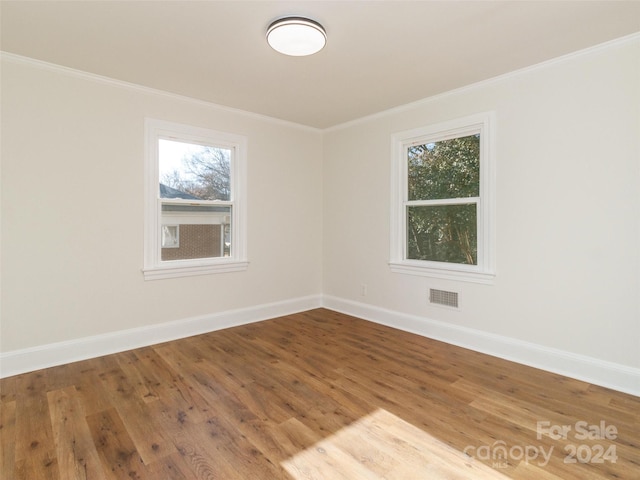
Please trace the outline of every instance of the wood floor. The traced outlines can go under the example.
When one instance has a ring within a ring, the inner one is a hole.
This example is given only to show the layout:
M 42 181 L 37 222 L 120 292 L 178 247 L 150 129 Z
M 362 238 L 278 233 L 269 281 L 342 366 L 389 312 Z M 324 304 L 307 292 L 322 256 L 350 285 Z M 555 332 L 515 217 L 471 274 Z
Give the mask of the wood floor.
M 476 353 L 323 309 L 308 312 L 26 374 L 1 380 L 0 471 L 1 479 L 223 479 L 227 480 L 316 479 L 479 479 L 483 478 L 558 479 L 640 479 L 640 398 Z

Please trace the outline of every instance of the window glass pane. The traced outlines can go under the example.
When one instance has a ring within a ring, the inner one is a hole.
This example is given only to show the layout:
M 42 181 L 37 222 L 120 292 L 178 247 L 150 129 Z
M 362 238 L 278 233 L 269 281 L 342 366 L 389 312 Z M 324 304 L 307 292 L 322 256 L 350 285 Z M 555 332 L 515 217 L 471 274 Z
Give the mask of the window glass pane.
M 179 225 L 162 225 L 161 230 L 161 242 L 162 248 L 179 248 Z
M 411 259 L 477 265 L 477 224 L 476 203 L 471 204 L 427 206 L 407 206 L 407 258 Z
M 231 197 L 231 184 L 230 169 L 231 149 L 186 143 L 163 139 L 159 139 L 159 162 L 160 198 L 174 198 L 229 201 Z
M 407 159 L 408 163 L 408 200 L 425 200 L 475 197 L 479 197 L 480 134 L 411 146 L 408 149 Z
M 163 203 L 162 207 L 161 220 L 161 234 L 162 240 L 161 261 L 179 260 L 203 258 L 226 257 L 231 255 L 231 241 L 230 237 L 231 225 L 231 206 L 175 204 Z

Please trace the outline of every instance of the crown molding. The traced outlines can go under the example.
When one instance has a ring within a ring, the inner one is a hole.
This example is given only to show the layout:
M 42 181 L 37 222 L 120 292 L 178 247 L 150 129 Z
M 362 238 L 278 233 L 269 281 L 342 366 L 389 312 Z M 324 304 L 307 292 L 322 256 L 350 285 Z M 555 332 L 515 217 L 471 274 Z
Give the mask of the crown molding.
M 75 69 L 3 51 L 0 51 L 0 59 L 50 71 L 104 84 L 190 103 L 224 112 L 245 116 L 279 125 L 317 133 L 325 133 L 341 130 L 391 115 L 414 109 L 442 99 L 486 86 L 561 63 L 640 40 L 640 32 L 632 34 L 586 48 L 484 80 L 415 101 L 322 129 L 280 119 L 261 114 L 214 103 L 149 87 Z
M 346 122 L 325 128 L 322 132 L 327 133 L 345 129 L 392 115 L 415 109 L 449 97 L 461 94 L 533 72 L 545 69 L 555 65 L 601 52 L 613 48 L 640 41 L 640 32 L 632 34 L 576 51 L 503 74 L 438 94 L 423 98 L 416 101 L 394 107 Z
M 222 112 L 238 115 L 278 125 L 316 133 L 322 133 L 322 129 L 317 128 L 249 111 L 222 105 L 195 98 L 116 79 L 36 59 L 7 52 L 0 50 L 0 58 L 4 61 L 52 72 L 101 84 L 166 98 L 216 110 Z

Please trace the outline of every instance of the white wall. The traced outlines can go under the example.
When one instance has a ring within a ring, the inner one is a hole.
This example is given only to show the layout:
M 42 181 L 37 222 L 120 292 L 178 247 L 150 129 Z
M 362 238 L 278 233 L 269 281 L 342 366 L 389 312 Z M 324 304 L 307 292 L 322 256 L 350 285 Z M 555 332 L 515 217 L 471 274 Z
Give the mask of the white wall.
M 640 41 L 638 37 L 519 72 L 329 130 L 324 138 L 324 293 L 352 312 L 368 312 L 373 316 L 393 318 L 394 313 L 411 316 L 411 329 L 430 334 L 430 328 L 458 327 L 538 346 L 629 367 L 640 366 Z M 389 255 L 390 137 L 392 133 L 486 111 L 496 111 L 497 135 L 496 246 L 497 276 L 492 286 L 391 273 L 387 264 Z M 455 311 L 427 305 L 429 287 L 459 291 L 462 309 Z M 367 284 L 367 296 L 361 296 L 362 285 Z
M 147 342 L 146 332 L 159 331 L 180 336 L 184 320 L 209 316 L 207 321 L 187 324 L 193 328 L 214 328 L 234 319 L 250 321 L 253 307 L 277 314 L 269 305 L 301 306 L 295 299 L 324 298 L 325 305 L 391 324 L 503 356 L 560 371 L 640 394 L 640 40 L 638 36 L 321 132 L 143 89 L 132 88 L 8 57 L 2 60 L 2 303 L 0 357 L 29 366 L 46 345 L 57 345 L 41 364 L 61 359 L 69 341 L 90 356 L 92 344 L 104 349 L 114 340 L 126 347 L 129 328 Z M 390 273 L 389 253 L 390 135 L 400 131 L 491 110 L 497 113 L 497 275 L 493 286 Z M 143 256 L 143 120 L 145 116 L 240 134 L 248 136 L 248 243 L 250 266 L 246 272 L 144 282 L 141 271 Z M 428 287 L 459 291 L 462 308 L 458 312 L 427 305 Z M 607 383 L 608 374 L 621 375 Z M 176 322 L 164 330 L 163 322 Z
M 321 140 L 321 132 L 179 98 L 102 81 L 22 61 L 13 57 L 2 57 L 2 353 L 103 334 L 306 297 L 321 294 Z M 143 280 L 143 210 L 144 116 L 248 136 L 248 250 L 250 265 L 246 272 L 150 281 Z

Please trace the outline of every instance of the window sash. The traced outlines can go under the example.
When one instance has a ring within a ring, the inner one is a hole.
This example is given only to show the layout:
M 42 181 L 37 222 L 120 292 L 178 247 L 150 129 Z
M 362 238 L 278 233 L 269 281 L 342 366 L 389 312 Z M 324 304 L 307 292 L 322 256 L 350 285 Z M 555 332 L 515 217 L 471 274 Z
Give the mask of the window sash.
M 441 137 L 437 135 L 427 136 L 403 145 L 404 156 L 403 181 L 403 202 L 404 210 L 402 227 L 403 239 L 402 260 L 408 262 L 424 262 L 424 265 L 439 268 L 449 268 L 456 271 L 461 268 L 465 270 L 469 268 L 473 270 L 482 268 L 481 263 L 481 253 L 484 247 L 483 242 L 480 202 L 481 197 L 467 197 L 436 199 L 408 200 L 409 195 L 408 153 L 410 147 L 437 141 L 454 139 L 471 135 L 480 134 L 480 141 L 482 146 L 482 133 L 480 129 L 474 127 L 466 129 L 462 129 Z M 409 258 L 409 227 L 408 220 L 410 207 L 431 206 L 463 205 L 464 204 L 476 204 L 476 235 L 477 239 L 476 264 L 470 264 Z M 480 153 L 480 163 L 482 166 L 482 153 Z M 482 175 L 479 181 L 481 188 L 482 182 Z
M 233 202 L 225 201 L 202 201 L 175 199 L 166 200 L 159 198 L 158 205 L 160 218 L 159 226 L 162 243 L 163 228 L 165 227 L 164 221 L 169 221 L 169 225 L 183 226 L 188 232 L 191 227 L 220 225 L 220 230 L 218 255 L 205 254 L 186 258 L 171 258 L 163 259 L 163 249 L 169 247 L 161 246 L 157 259 L 158 265 L 174 265 L 180 262 L 203 261 L 210 261 L 232 257 L 234 249 L 233 238 L 229 235 L 231 240 L 228 250 L 228 255 L 224 256 L 226 248 L 224 244 L 225 226 L 233 227 Z M 194 211 L 190 212 L 180 211 L 162 210 L 165 205 L 196 207 L 216 207 L 220 211 Z M 202 253 L 208 252 L 212 244 L 202 243 L 202 236 L 194 242 L 200 246 L 195 246 L 192 238 L 192 242 L 184 243 L 182 247 L 198 250 Z M 190 250 L 192 255 L 194 250 Z
M 408 200 L 404 201 L 404 206 L 425 206 L 448 205 L 456 205 L 473 203 L 480 204 L 480 197 L 461 197 L 459 198 L 440 199 L 428 200 Z
M 480 263 L 480 253 L 483 247 L 484 235 L 482 235 L 482 229 L 483 225 L 481 217 L 482 213 L 480 197 L 464 197 L 462 198 L 405 201 L 403 207 L 404 212 L 402 216 L 402 228 L 404 241 L 403 244 L 402 257 L 403 261 L 414 262 L 434 262 L 437 266 L 445 265 L 449 265 L 456 269 L 458 265 L 466 269 L 466 264 L 461 264 L 449 262 L 436 262 L 428 260 L 419 260 L 409 258 L 408 249 L 408 219 L 410 207 L 431 206 L 441 206 L 476 204 L 476 225 L 477 247 L 477 263 L 471 267 L 477 267 Z
M 230 151 L 230 185 L 229 200 L 212 200 L 196 199 L 164 198 L 160 196 L 160 191 L 158 187 L 158 230 L 161 238 L 162 236 L 162 218 L 164 205 L 171 205 L 201 207 L 212 206 L 224 208 L 229 208 L 230 223 L 232 231 L 234 224 L 233 217 L 234 207 L 234 167 L 235 147 L 231 145 L 222 145 L 218 142 L 188 141 L 181 137 L 174 136 L 169 140 L 172 140 L 193 145 L 200 145 L 206 147 L 225 149 Z M 156 261 L 158 265 L 190 265 L 195 262 L 210 263 L 216 263 L 220 261 L 226 261 L 227 257 L 223 255 L 217 256 L 203 256 L 194 258 L 162 260 L 162 246 L 157 252 L 157 256 Z M 218 216 L 215 212 L 205 212 L 194 212 L 192 216 L 214 218 Z M 229 257 L 233 258 L 234 246 L 234 237 L 232 233 L 231 238 L 230 253 Z M 157 139 L 169 139 L 166 135 Z M 160 184 L 159 171 L 158 172 L 158 185 Z M 184 224 L 191 224 L 187 222 Z

